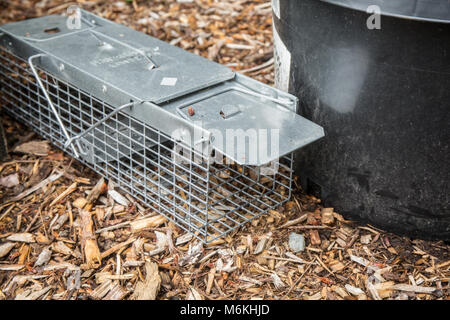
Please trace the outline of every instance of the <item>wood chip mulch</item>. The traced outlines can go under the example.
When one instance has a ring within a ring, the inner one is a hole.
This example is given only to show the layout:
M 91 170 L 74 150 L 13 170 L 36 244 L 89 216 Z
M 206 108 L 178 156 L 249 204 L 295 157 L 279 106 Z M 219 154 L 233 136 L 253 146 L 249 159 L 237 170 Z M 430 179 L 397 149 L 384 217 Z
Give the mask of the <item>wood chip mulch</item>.
M 22 125 L 2 113 L 2 121 L 7 134 L 10 151 L 9 158 L 0 164 L 0 299 L 111 299 L 343 299 L 352 300 L 381 299 L 450 299 L 450 247 L 444 243 L 415 240 L 390 234 L 369 225 L 362 226 L 346 220 L 331 208 L 323 208 L 319 199 L 306 195 L 296 186 L 292 201 L 243 227 L 238 232 L 205 246 L 152 210 L 144 206 L 40 138 Z M 49 14 L 62 13 L 71 5 L 76 4 L 101 16 L 132 27 L 185 49 L 231 67 L 269 84 L 273 84 L 273 63 L 271 9 L 269 1 L 214 1 L 210 0 L 180 1 L 96 1 L 80 0 L 76 2 L 48 0 L 44 1 L 0 1 L 0 24 Z

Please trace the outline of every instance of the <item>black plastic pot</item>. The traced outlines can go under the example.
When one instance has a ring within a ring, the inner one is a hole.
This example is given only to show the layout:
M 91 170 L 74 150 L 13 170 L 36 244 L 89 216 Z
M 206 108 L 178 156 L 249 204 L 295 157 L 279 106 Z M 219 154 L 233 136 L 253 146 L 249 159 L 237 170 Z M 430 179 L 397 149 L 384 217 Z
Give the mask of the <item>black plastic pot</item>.
M 296 166 L 304 188 L 320 197 L 326 206 L 331 206 L 347 217 L 355 218 L 397 233 L 428 239 L 450 239 L 449 169 L 450 157 L 450 115 L 450 5 L 448 0 L 418 1 L 332 0 L 328 1 L 308 0 L 281 0 L 275 1 L 274 14 L 275 33 L 282 43 L 276 41 L 276 53 L 278 57 L 278 78 L 289 79 L 288 90 L 301 99 L 300 113 L 325 128 L 326 138 L 303 149 L 297 154 Z M 366 11 L 367 7 L 378 3 L 381 10 L 380 29 L 368 29 L 367 21 L 370 16 Z

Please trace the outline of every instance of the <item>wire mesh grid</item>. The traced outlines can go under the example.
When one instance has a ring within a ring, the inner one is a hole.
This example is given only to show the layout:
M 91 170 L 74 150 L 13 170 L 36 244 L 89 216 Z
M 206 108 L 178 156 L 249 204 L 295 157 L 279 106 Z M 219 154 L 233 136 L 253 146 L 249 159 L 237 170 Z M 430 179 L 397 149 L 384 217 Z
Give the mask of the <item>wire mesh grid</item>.
M 80 160 L 85 164 L 104 177 L 113 181 L 123 190 L 156 210 L 170 220 L 202 241 L 208 243 L 237 229 L 244 224 L 289 200 L 292 186 L 292 154 L 283 157 L 276 165 L 278 169 L 275 175 L 261 175 L 259 167 L 243 166 L 225 161 L 220 164 L 213 161 L 214 157 L 204 155 L 186 145 L 182 145 L 170 136 L 123 112 L 119 112 L 87 134 L 81 139 L 81 143 L 91 156 Z M 73 156 L 71 148 L 64 148 L 65 137 L 44 95 L 25 61 L 0 47 L 0 77 L 1 91 L 0 96 L 6 111 L 60 148 Z M 70 136 L 76 136 L 113 111 L 114 107 L 71 85 L 55 77 L 43 70 L 39 69 L 40 77 L 59 113 L 61 119 Z

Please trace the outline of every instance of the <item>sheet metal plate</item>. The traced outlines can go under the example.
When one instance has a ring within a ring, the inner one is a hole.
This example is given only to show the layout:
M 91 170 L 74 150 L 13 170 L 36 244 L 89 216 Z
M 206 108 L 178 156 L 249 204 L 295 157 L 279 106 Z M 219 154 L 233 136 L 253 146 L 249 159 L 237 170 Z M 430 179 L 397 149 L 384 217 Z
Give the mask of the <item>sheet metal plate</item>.
M 70 30 L 67 26 L 67 17 L 56 15 L 38 18 L 9 24 L 1 26 L 0 30 L 22 39 L 42 52 L 54 57 L 60 62 L 86 73 L 93 74 L 108 87 L 119 88 L 140 100 L 161 103 L 233 78 L 235 73 L 228 68 L 132 29 L 109 21 L 83 11 L 87 21 L 96 21 L 93 27 L 87 22 L 83 22 L 80 30 Z M 150 64 L 142 54 L 130 48 L 130 46 L 146 53 L 159 67 L 149 70 Z M 61 74 L 67 81 L 72 82 L 71 75 L 61 70 Z M 56 33 L 48 33 L 44 30 L 51 30 L 56 28 L 60 31 Z
M 258 92 L 248 94 L 244 92 L 250 89 L 233 80 L 210 89 L 206 92 L 200 93 L 193 98 L 188 98 L 164 108 L 178 114 L 207 130 L 211 132 L 213 138 L 211 144 L 215 149 L 240 164 L 259 166 L 267 164 L 280 158 L 323 137 L 325 132 L 322 127 L 300 116 L 285 106 L 273 101 L 269 97 L 257 96 Z M 195 113 L 190 115 L 188 110 L 190 106 Z

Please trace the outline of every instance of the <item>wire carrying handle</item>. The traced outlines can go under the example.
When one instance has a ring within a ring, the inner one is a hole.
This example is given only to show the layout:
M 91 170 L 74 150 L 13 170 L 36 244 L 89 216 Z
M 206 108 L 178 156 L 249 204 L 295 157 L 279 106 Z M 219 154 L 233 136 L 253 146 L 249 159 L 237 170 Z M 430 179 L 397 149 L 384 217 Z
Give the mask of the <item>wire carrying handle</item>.
M 64 145 L 65 149 L 66 148 L 74 143 L 72 142 L 75 141 L 78 143 L 79 139 L 81 138 L 90 132 L 103 123 L 122 110 L 128 107 L 130 107 L 134 105 L 134 101 L 129 103 L 125 104 L 116 108 L 106 116 L 97 122 L 81 133 L 77 135 L 67 139 L 66 143 Z M 79 147 L 82 151 L 82 152 L 85 156 L 88 153 L 83 151 L 82 149 L 80 145 Z
M 61 119 L 58 111 L 52 101 L 48 93 L 39 76 L 33 61 L 38 58 L 43 57 L 48 55 L 44 54 L 37 54 L 29 57 L 28 62 L 32 72 L 48 103 L 66 139 L 64 145 L 64 149 L 71 148 L 76 158 L 80 159 L 80 152 L 84 157 L 89 153 L 84 150 L 80 143 L 79 139 L 87 134 L 103 123 L 122 110 L 128 107 L 132 107 L 135 103 L 133 102 L 127 103 L 116 108 L 102 119 L 98 121 L 82 132 L 72 137 L 68 133 Z M 74 143 L 75 141 L 76 147 L 75 147 Z
M 38 58 L 46 56 L 45 54 L 37 54 L 32 56 L 28 58 L 28 63 L 35 78 L 39 86 L 43 92 L 45 97 L 46 98 L 51 109 L 55 116 L 57 121 L 60 126 L 62 131 L 66 138 L 67 140 L 71 139 L 61 119 L 59 114 L 50 98 L 50 97 L 41 80 L 34 65 L 33 61 Z M 79 154 L 78 152 L 73 144 L 71 144 L 71 148 L 76 158 L 79 158 Z

